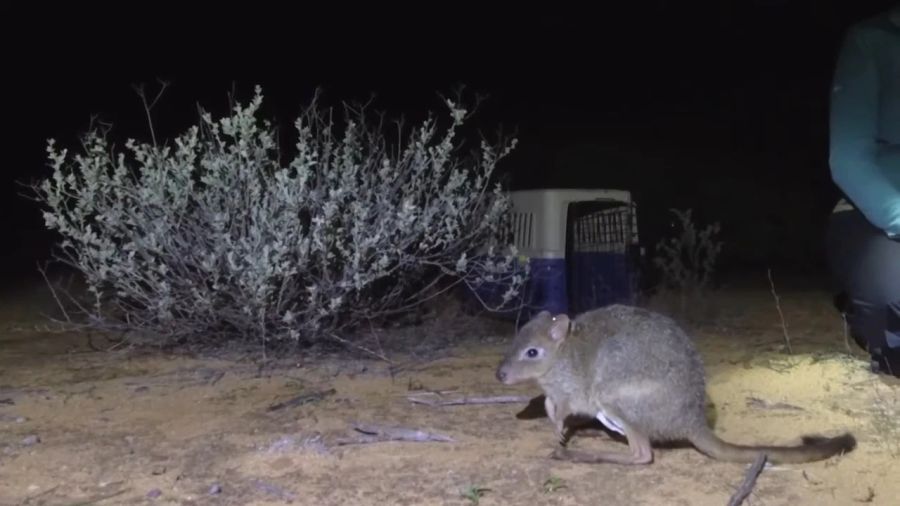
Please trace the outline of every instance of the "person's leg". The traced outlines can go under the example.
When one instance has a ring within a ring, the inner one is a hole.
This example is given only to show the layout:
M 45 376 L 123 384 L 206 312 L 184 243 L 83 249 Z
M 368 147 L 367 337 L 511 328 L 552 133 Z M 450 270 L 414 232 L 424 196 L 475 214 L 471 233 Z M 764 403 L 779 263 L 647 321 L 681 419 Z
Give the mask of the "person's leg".
M 825 246 L 831 278 L 831 286 L 835 295 L 833 302 L 836 309 L 845 316 L 848 325 L 847 330 L 851 337 L 862 349 L 868 350 L 867 336 L 861 335 L 859 327 L 851 324 L 854 309 L 848 291 L 849 281 L 853 274 L 852 268 L 856 263 L 854 251 L 858 249 L 858 241 L 855 237 L 859 232 L 856 221 L 848 211 L 833 213 L 828 221 L 825 240 Z
M 857 342 L 863 341 L 872 357 L 874 369 L 900 377 L 900 241 L 893 241 L 869 223 L 859 211 L 846 211 L 833 214 L 828 225 L 827 240 L 829 263 L 836 282 L 846 294 L 847 318 L 850 330 Z
M 883 353 L 885 363 L 880 365 L 881 368 L 890 372 L 895 376 L 900 377 L 900 298 L 896 298 L 886 307 L 887 315 L 887 323 L 885 331 L 885 347 Z M 900 262 L 900 259 L 895 259 L 894 262 Z M 899 245 L 900 241 L 894 241 Z

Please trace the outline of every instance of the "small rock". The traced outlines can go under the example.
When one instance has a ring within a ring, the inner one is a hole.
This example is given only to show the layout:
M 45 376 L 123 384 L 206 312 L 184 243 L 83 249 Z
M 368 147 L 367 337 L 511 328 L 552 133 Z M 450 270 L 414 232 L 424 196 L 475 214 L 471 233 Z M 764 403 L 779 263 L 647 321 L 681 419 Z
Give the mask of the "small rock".
M 15 419 L 15 421 L 16 423 L 21 424 L 26 422 L 27 420 L 27 418 L 23 416 L 20 416 Z
M 134 393 L 143 393 L 149 391 L 150 388 L 147 386 L 140 386 L 133 389 Z
M 30 435 L 26 437 L 21 441 L 21 445 L 27 446 L 31 446 L 41 442 L 39 436 L 35 435 Z
M 151 475 L 158 476 L 166 473 L 167 469 L 165 466 L 159 465 L 158 466 L 154 466 L 151 471 Z
M 135 441 L 135 437 L 130 435 L 124 437 L 125 442 L 130 445 L 133 445 Z
M 155 499 L 161 496 L 162 494 L 161 490 L 157 488 L 150 490 L 146 495 L 146 497 L 151 499 Z
M 31 493 L 38 491 L 40 488 L 39 486 L 35 484 L 32 484 L 28 486 L 27 490 Z
M 222 488 L 220 484 L 216 483 L 212 485 L 211 486 L 208 492 L 209 495 L 217 495 L 221 493 L 222 492 Z

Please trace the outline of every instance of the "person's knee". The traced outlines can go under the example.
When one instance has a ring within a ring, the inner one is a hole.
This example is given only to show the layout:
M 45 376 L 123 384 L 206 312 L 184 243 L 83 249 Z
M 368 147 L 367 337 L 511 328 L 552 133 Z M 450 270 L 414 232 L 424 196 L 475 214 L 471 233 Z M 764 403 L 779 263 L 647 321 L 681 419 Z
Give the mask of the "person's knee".
M 847 313 L 865 311 L 859 308 L 868 308 L 872 311 L 883 314 L 883 308 L 887 308 L 900 301 L 900 258 L 896 258 L 897 266 L 886 266 L 882 269 L 873 268 L 863 269 L 844 287 L 846 294 L 844 308 L 841 312 Z
M 886 316 L 885 335 L 886 347 L 895 350 L 900 354 L 900 298 L 888 304 L 886 310 Z

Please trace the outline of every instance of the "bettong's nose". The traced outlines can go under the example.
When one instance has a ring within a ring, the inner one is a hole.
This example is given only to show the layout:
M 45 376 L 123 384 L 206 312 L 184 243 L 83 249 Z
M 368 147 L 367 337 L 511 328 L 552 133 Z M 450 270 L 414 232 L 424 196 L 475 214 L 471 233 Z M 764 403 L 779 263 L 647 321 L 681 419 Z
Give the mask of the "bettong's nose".
M 498 369 L 496 373 L 496 377 L 500 382 L 504 382 L 507 376 L 506 372 L 501 369 Z

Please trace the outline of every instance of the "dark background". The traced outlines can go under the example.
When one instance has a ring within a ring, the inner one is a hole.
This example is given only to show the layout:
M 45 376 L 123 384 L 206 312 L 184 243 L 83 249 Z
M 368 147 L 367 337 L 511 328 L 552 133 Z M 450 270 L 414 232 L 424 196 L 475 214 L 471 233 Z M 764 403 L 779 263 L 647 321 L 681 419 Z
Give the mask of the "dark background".
M 169 139 L 195 122 L 197 102 L 217 115 L 227 112 L 227 94 L 235 85 L 239 100 L 249 100 L 255 83 L 264 86 L 267 116 L 276 119 L 290 144 L 292 120 L 320 86 L 331 100 L 364 100 L 376 92 L 374 107 L 417 120 L 427 111 L 444 112 L 437 93 L 451 93 L 457 83 L 490 95 L 475 121 L 489 134 L 499 126 L 517 130 L 521 146 L 501 166 L 512 189 L 543 187 L 603 187 L 632 189 L 638 202 L 644 244 L 650 249 L 669 221 L 668 207 L 692 208 L 701 224 L 719 220 L 725 245 L 721 267 L 723 273 L 756 272 L 771 267 L 796 274 L 821 276 L 824 272 L 822 239 L 827 216 L 838 195 L 827 169 L 828 101 L 834 58 L 847 25 L 886 9 L 893 2 L 748 0 L 741 2 L 648 1 L 575 8 L 548 4 L 499 9 L 447 3 L 391 10 L 346 6 L 326 9 L 307 5 L 219 4 L 189 13 L 185 4 L 74 9 L 48 5 L 25 8 L 4 7 L 4 62 L 3 273 L 7 279 L 34 274 L 36 261 L 46 257 L 54 237 L 45 233 L 37 205 L 21 197 L 22 184 L 49 175 L 44 152 L 48 136 L 73 149 L 94 115 L 113 124 L 113 139 L 150 138 L 142 106 L 131 85 L 144 82 L 152 92 L 159 77 L 172 83 L 153 113 L 158 136 Z

